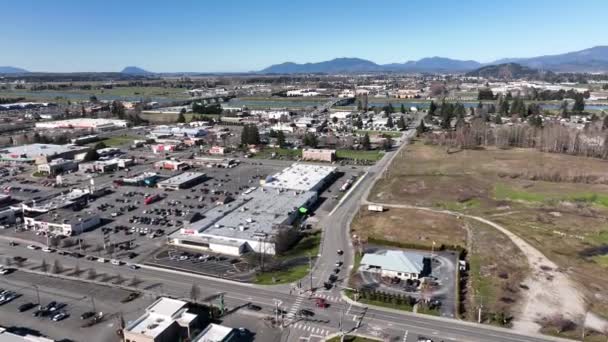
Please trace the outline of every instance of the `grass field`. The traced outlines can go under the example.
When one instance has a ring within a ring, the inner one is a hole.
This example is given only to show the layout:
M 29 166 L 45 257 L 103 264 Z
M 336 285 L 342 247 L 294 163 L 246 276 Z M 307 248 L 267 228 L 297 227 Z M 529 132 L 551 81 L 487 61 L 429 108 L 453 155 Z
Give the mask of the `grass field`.
M 524 239 L 539 250 L 568 274 L 580 287 L 586 296 L 591 311 L 608 318 L 608 275 L 606 271 L 608 255 L 608 161 L 565 155 L 544 153 L 531 149 L 517 149 L 503 150 L 495 149 L 448 152 L 445 147 L 432 146 L 418 142 L 408 148 L 402 156 L 398 156 L 390 168 L 389 177 L 379 181 L 370 195 L 370 200 L 377 202 L 402 203 L 430 207 L 443 208 L 484 217 L 503 226 Z M 488 269 L 483 266 L 489 262 L 510 269 L 509 265 L 504 262 L 511 258 L 502 251 L 504 244 L 491 243 L 501 249 L 494 248 L 495 254 L 480 251 L 471 255 L 471 275 L 477 290 L 485 297 L 500 298 L 508 289 L 491 283 L 497 277 L 488 277 Z M 519 279 L 526 269 L 511 269 Z M 494 256 L 503 256 L 503 261 L 487 259 Z M 485 239 L 491 241 L 497 236 Z M 445 234 L 453 234 L 450 229 Z M 411 238 L 416 239 L 416 232 Z
M 301 279 L 307 275 L 309 271 L 309 265 L 300 265 L 292 267 L 273 272 L 266 272 L 256 275 L 255 284 L 266 285 L 281 284 L 290 283 Z
M 254 158 L 263 159 L 268 159 L 272 158 L 273 153 L 276 155 L 275 158 L 290 159 L 294 160 L 302 157 L 302 149 L 272 148 L 266 148 L 254 155 Z
M 22 90 L 4 90 L 0 91 L 0 97 L 24 97 L 28 99 L 41 100 L 50 100 L 55 101 L 58 97 L 74 101 L 88 101 L 89 97 L 94 95 L 99 99 L 110 100 L 117 99 L 132 100 L 136 100 L 144 98 L 149 98 L 165 100 L 183 100 L 191 97 L 184 90 L 186 89 L 178 88 L 150 87 L 141 87 L 115 87 L 111 89 L 99 89 L 83 90 L 79 89 L 67 90 L 44 90 L 40 91 Z
M 307 256 L 310 255 L 314 257 L 318 255 L 320 246 L 321 238 L 321 231 L 317 231 L 307 236 L 303 237 L 299 242 L 285 253 L 277 257 L 280 259 L 287 259 L 297 257 Z
M 394 138 L 401 137 L 403 134 L 403 132 L 388 131 L 364 130 L 356 130 L 355 133 L 358 134 L 363 135 L 367 133 L 370 136 L 387 135 Z
M 336 157 L 339 159 L 360 160 L 371 161 L 377 161 L 381 159 L 384 155 L 383 151 L 372 150 L 368 151 L 364 150 L 336 150 Z
M 135 140 L 140 140 L 144 137 L 132 136 L 115 136 L 99 141 L 102 142 L 107 146 L 110 147 L 126 146 L 131 145 L 131 143 Z M 95 142 L 90 145 L 94 146 L 100 142 Z

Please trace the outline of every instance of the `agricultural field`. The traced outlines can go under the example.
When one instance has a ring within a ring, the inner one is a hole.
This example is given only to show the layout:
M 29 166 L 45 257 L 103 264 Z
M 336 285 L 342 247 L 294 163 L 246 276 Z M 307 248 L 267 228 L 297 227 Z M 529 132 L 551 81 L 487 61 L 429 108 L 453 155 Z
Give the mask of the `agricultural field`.
M 48 90 L 34 91 L 26 89 L 24 90 L 0 90 L 0 97 L 24 97 L 29 100 L 40 101 L 65 101 L 69 100 L 73 102 L 84 101 L 88 101 L 91 96 L 95 96 L 100 100 L 115 100 L 138 101 L 143 99 L 147 99 L 151 101 L 162 101 L 185 100 L 190 98 L 189 94 L 185 93 L 185 89 L 181 88 L 149 87 L 115 87 L 111 89 L 98 89 L 84 90 L 80 89 L 60 90 Z
M 387 203 L 404 204 L 441 209 L 482 217 L 502 226 L 539 251 L 557 266 L 556 275 L 567 275 L 574 283 L 576 289 L 582 292 L 585 307 L 592 312 L 608 318 L 608 248 L 608 161 L 558 154 L 543 153 L 532 149 L 488 149 L 457 151 L 450 151 L 443 147 L 427 145 L 419 141 L 406 149 L 402 155 L 396 158 L 386 176 L 378 182 L 370 195 L 369 201 Z M 477 273 L 479 280 L 474 291 L 495 291 L 493 285 L 482 285 L 488 278 L 483 270 L 483 264 L 488 258 L 475 259 L 475 239 L 484 238 L 474 232 L 471 262 L 471 274 L 473 281 Z M 490 243 L 496 253 L 502 253 L 503 243 Z M 511 273 L 523 274 L 527 270 L 519 269 Z M 475 264 L 478 260 L 481 264 L 481 270 L 477 271 Z M 497 266 L 502 264 L 508 259 L 496 260 Z

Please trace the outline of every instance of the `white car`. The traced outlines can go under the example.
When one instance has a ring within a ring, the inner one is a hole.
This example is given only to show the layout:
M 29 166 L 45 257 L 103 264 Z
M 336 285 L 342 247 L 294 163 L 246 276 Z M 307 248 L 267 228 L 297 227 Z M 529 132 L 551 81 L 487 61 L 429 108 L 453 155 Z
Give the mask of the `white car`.
M 123 263 L 119 260 L 117 259 L 113 259 L 110 261 L 112 265 L 115 265 L 119 266 Z
M 43 252 L 50 253 L 54 252 L 55 250 L 51 248 L 47 247 L 46 247 L 42 249 Z
M 31 244 L 27 246 L 28 249 L 35 250 L 39 249 L 39 247 L 35 245 L 31 245 Z
M 4 275 L 9 273 L 10 272 L 9 269 L 8 269 L 4 267 L 0 267 L 0 275 Z
M 107 261 L 105 258 L 99 258 L 98 257 L 97 262 L 104 263 Z

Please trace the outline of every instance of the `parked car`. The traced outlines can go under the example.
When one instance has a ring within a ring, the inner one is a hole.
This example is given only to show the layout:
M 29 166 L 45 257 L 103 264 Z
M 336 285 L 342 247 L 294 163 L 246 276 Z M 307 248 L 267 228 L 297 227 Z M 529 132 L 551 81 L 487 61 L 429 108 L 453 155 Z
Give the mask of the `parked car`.
M 29 310 L 35 307 L 36 305 L 30 302 L 28 302 L 19 306 L 18 309 L 19 312 L 24 312 Z
M 92 317 L 95 316 L 95 312 L 88 311 L 88 312 L 83 313 L 80 317 L 81 320 L 84 320 Z
M 60 311 L 52 316 L 52 320 L 56 322 L 60 321 L 70 316 L 69 315 L 69 314 L 63 311 Z

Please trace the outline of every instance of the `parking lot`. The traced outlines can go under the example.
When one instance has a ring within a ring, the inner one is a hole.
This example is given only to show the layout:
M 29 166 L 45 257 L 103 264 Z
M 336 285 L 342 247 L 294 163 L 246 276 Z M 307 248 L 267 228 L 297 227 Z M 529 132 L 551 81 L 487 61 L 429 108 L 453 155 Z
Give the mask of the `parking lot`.
M 125 320 L 135 319 L 140 311 L 152 302 L 153 298 L 141 297 L 126 303 L 120 302 L 128 296 L 130 292 L 119 289 L 76 282 L 54 278 L 49 278 L 34 274 L 22 272 L 16 272 L 0 277 L 0 288 L 20 295 L 10 302 L 0 304 L 0 319 L 5 327 L 18 331 L 27 331 L 31 333 L 38 333 L 57 340 L 66 341 L 119 341 L 116 331 L 118 327 L 118 313 L 122 312 Z M 103 317 L 97 324 L 86 327 L 93 319 L 91 312 Z M 64 312 L 66 316 L 61 319 L 53 320 L 53 316 L 59 312 Z M 48 307 L 46 312 L 40 312 L 38 303 L 44 308 Z
M 206 177 L 202 182 L 189 188 L 176 191 L 165 190 L 154 187 L 118 185 L 113 181 L 128 177 L 133 177 L 146 172 L 156 172 L 163 178 L 168 178 L 180 172 L 154 169 L 154 163 L 165 157 L 140 150 L 128 151 L 128 155 L 135 157 L 137 164 L 126 169 L 104 174 L 93 174 L 74 172 L 62 176 L 63 186 L 56 186 L 54 178 L 32 177 L 33 167 L 28 165 L 16 176 L 10 176 L 2 179 L 12 187 L 5 192 L 17 200 L 34 200 L 32 206 L 39 205 L 46 198 L 50 198 L 74 188 L 106 189 L 105 194 L 89 200 L 82 210 L 99 214 L 102 223 L 88 231 L 71 237 L 49 238 L 41 232 L 23 231 L 19 222 L 0 231 L 1 235 L 10 239 L 35 241 L 75 256 L 97 258 L 104 262 L 116 261 L 125 264 L 152 263 L 158 266 L 181 269 L 202 274 L 245 281 L 253 280 L 252 270 L 244 259 L 206 254 L 174 248 L 169 249 L 166 244 L 166 236 L 195 220 L 211 208 L 230 197 L 235 197 L 251 187 L 259 186 L 260 180 L 283 169 L 293 163 L 288 161 L 243 159 L 239 166 L 231 168 L 196 166 L 190 170 L 205 173 Z M 339 177 L 324 190 L 309 221 L 313 224 L 317 221 L 314 216 L 325 215 L 330 212 L 344 194 L 339 190 L 346 180 L 361 175 L 364 170 L 358 167 L 337 165 Z M 144 204 L 146 197 L 159 196 L 153 203 Z M 182 151 L 180 155 L 189 153 Z

